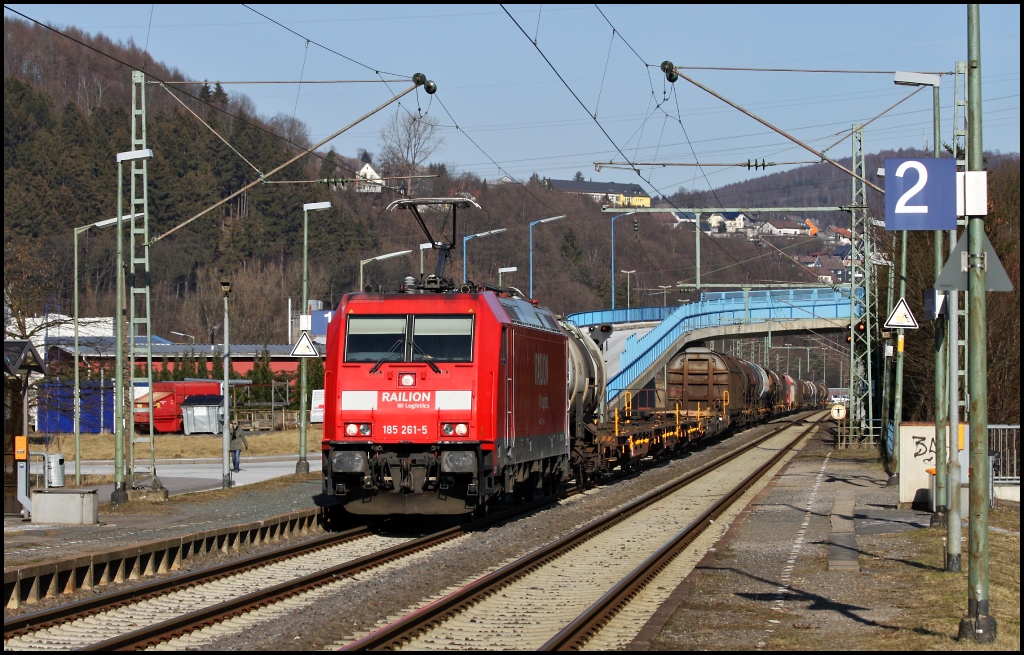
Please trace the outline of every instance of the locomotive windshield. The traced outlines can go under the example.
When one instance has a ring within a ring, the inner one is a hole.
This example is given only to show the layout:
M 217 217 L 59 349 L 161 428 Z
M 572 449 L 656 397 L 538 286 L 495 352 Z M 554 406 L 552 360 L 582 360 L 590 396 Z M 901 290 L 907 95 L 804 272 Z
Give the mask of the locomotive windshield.
M 433 366 L 433 362 L 468 362 L 472 360 L 473 316 L 391 316 L 387 317 L 349 316 L 345 360 L 349 362 L 428 362 Z
M 405 361 L 405 343 L 407 328 L 407 320 L 406 316 L 392 317 L 366 317 L 350 316 L 348 320 L 348 335 L 346 351 L 346 362 Z
M 430 359 L 436 361 L 467 362 L 472 360 L 472 335 L 473 321 L 472 317 L 424 317 L 414 316 L 413 337 L 414 348 L 412 361 L 423 361 Z

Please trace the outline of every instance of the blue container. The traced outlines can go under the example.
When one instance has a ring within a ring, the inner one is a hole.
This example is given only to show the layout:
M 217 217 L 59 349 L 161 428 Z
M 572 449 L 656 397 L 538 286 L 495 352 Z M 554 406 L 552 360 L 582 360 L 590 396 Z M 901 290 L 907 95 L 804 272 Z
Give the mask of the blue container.
M 45 382 L 38 391 L 39 409 L 38 431 L 46 433 L 74 433 L 74 382 Z M 114 381 L 81 381 L 80 385 L 81 399 L 81 433 L 92 433 L 111 432 L 114 425 Z

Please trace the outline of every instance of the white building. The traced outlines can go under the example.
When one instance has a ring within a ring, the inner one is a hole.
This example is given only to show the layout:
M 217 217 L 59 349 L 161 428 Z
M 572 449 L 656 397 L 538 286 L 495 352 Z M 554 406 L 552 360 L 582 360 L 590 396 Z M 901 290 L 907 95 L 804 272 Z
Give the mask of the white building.
M 378 193 L 382 191 L 384 183 L 382 178 L 370 163 L 365 163 L 356 174 L 356 189 L 358 192 L 371 193 Z
M 752 221 L 743 212 L 715 212 L 708 217 L 707 221 L 711 226 L 713 231 L 718 232 L 723 231 L 730 234 L 737 233 L 746 233 L 747 229 L 751 226 Z
M 809 230 L 808 228 L 792 221 L 786 220 L 771 220 L 765 222 L 762 227 L 762 233 L 777 236 L 798 236 L 807 234 Z

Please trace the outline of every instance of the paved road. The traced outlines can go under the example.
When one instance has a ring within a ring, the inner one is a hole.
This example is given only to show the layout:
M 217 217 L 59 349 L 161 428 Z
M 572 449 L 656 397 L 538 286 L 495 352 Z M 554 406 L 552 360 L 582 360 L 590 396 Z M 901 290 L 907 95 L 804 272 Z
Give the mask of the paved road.
M 157 460 L 157 474 L 170 495 L 175 495 L 222 488 L 222 465 L 220 459 Z M 294 474 L 299 455 L 263 457 L 246 457 L 243 453 L 240 472 L 231 474 L 235 486 L 242 486 Z M 83 461 L 82 474 L 113 475 L 113 461 Z M 100 503 L 108 502 L 113 491 L 113 483 L 83 487 L 97 489 Z M 311 471 L 319 470 L 319 453 L 314 453 L 312 457 L 307 456 Z M 67 462 L 66 477 L 70 483 L 74 478 L 74 462 Z

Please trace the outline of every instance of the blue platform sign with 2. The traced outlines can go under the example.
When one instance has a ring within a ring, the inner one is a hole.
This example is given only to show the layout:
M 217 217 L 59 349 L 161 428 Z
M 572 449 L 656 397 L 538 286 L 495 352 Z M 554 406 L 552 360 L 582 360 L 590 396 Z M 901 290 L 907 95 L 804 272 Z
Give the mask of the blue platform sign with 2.
M 886 230 L 951 230 L 956 228 L 956 163 L 952 158 L 924 159 L 885 159 Z

